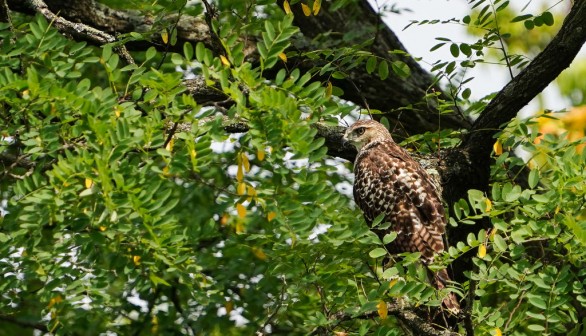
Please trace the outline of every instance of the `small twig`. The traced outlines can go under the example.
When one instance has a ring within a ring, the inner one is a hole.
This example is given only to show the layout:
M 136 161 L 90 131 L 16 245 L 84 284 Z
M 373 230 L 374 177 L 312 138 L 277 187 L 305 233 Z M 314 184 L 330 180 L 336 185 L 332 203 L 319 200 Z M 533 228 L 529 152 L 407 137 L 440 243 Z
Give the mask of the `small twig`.
M 182 15 L 182 12 L 187 4 L 186 0 L 178 11 L 177 17 L 175 21 L 169 34 L 170 35 L 172 36 L 174 31 L 177 31 L 177 28 Z M 170 38 L 165 45 L 165 49 L 162 56 L 160 61 L 156 68 L 159 69 L 161 68 L 169 52 L 170 45 Z
M 508 55 L 505 48 L 502 36 L 501 37 L 500 29 L 498 23 L 497 11 L 494 7 L 494 4 L 491 0 L 491 6 L 493 10 L 494 17 L 495 23 L 495 31 L 500 43 L 502 52 L 503 52 L 506 64 L 510 74 L 511 79 L 515 78 L 514 77 Z
M 206 10 L 205 13 L 205 19 L 209 29 L 210 34 L 212 38 L 213 43 L 216 50 L 227 57 L 228 53 L 223 44 L 220 38 L 216 32 L 213 27 L 212 20 L 217 17 L 217 13 L 216 8 L 211 5 L 207 0 L 202 0 Z
M 274 310 L 257 332 L 256 335 L 263 335 L 263 331 L 276 316 L 283 304 L 285 291 L 287 286 L 286 280 L 284 276 L 283 275 L 282 281 L 283 279 L 283 286 L 282 286 L 279 299 Z
M 160 287 L 156 287 L 152 298 L 153 299 L 148 302 L 148 312 L 146 313 L 142 322 L 142 327 L 146 326 L 149 320 L 150 317 L 151 319 L 151 314 L 156 303 L 156 302 L 159 298 L 161 291 Z M 137 328 L 135 334 L 134 332 L 134 336 L 137 336 L 141 334 L 143 330 L 141 329 L 143 328 Z
M 525 296 L 526 291 L 522 291 L 522 292 L 516 305 L 511 312 L 509 317 L 507 321 L 503 330 L 506 331 L 507 331 L 510 323 L 511 322 L 515 312 L 520 306 L 523 300 L 524 294 Z
M 0 0 L 0 22 L 4 22 L 9 24 L 9 29 L 10 27 L 11 32 L 15 32 L 13 27 L 9 8 L 7 3 L 6 1 L 8 0 Z M 14 44 L 15 40 L 13 35 L 10 40 L 11 44 Z
M 172 126 L 164 143 L 162 146 L 162 148 L 166 148 L 167 146 L 171 141 L 177 129 L 180 124 L 180 122 L 174 122 Z M 183 118 L 186 114 L 190 112 L 190 110 L 186 110 L 180 115 L 179 120 L 183 119 Z
M 116 37 L 97 29 L 82 23 L 74 23 L 59 16 L 52 12 L 44 1 L 40 0 L 26 0 L 26 4 L 35 11 L 41 14 L 49 21 L 54 22 L 55 27 L 60 31 L 69 34 L 83 37 L 99 44 L 106 44 L 116 42 Z M 119 45 L 113 49 L 129 64 L 135 64 L 134 60 L 124 45 Z

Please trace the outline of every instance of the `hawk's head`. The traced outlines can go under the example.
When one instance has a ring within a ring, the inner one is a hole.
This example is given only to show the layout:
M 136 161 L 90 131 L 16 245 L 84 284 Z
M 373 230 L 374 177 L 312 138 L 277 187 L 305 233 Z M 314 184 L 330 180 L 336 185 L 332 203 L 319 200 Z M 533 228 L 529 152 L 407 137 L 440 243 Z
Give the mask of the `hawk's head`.
M 374 141 L 393 140 L 390 133 L 385 127 L 385 126 L 378 122 L 373 120 L 362 120 L 356 122 L 347 129 L 343 137 L 343 141 L 348 142 L 355 146 L 359 151 L 368 144 Z

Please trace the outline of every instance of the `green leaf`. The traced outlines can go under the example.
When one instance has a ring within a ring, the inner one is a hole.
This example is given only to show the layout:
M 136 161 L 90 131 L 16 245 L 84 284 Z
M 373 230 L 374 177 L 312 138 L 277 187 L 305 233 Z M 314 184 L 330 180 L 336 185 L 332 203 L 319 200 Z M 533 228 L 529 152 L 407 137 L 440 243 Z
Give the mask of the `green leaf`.
M 102 58 L 104 61 L 108 61 L 112 54 L 112 45 L 108 44 L 107 44 L 103 46 L 102 54 Z M 154 47 L 150 47 L 153 48 L 154 50 Z
M 472 52 L 472 50 L 469 44 L 465 43 L 461 43 L 463 44 L 460 44 L 460 49 L 463 54 L 467 56 L 471 56 Z
M 388 244 L 395 240 L 397 236 L 397 233 L 393 231 L 387 234 L 383 237 L 383 244 Z
M 387 251 L 383 248 L 379 248 L 381 247 L 377 248 L 376 248 L 370 251 L 369 254 L 370 257 L 375 259 L 383 256 L 387 254 Z
M 395 61 L 391 63 L 393 71 L 393 72 L 402 78 L 406 78 L 410 76 L 410 70 L 409 66 L 405 63 L 401 61 Z
M 541 325 L 533 324 L 532 324 L 527 327 L 529 330 L 538 332 L 545 331 L 545 327 Z
M 381 80 L 386 80 L 384 79 L 388 78 L 389 72 L 388 64 L 386 60 L 382 60 L 379 65 L 378 72 L 379 76 Z
M 382 277 L 383 279 L 387 279 L 395 277 L 400 273 L 396 267 L 390 267 L 383 272 Z
M 460 53 L 460 50 L 457 44 L 454 43 L 450 45 L 450 51 L 453 57 L 458 57 Z
M 148 48 L 145 55 L 146 61 L 147 61 L 155 57 L 157 52 L 156 48 L 152 46 Z
M 533 21 L 534 20 L 527 20 L 525 21 L 524 22 L 524 26 L 527 28 L 525 29 L 531 30 L 533 29 L 535 25 Z
M 203 62 L 203 61 L 205 54 L 205 46 L 202 42 L 198 42 L 196 45 L 196 58 L 199 62 Z
M 462 94 L 462 98 L 465 99 L 469 99 L 469 98 L 471 94 L 471 89 L 469 88 L 467 88 L 463 90 Z
M 523 21 L 528 19 L 534 16 L 531 14 L 524 14 L 526 15 L 521 15 L 516 17 L 511 20 L 511 23 Z
M 500 235 L 496 234 L 494 237 L 494 244 L 495 246 L 497 251 L 502 252 L 506 251 L 507 249 L 507 244 L 505 240 Z
M 368 73 L 369 74 L 373 73 L 376 68 L 377 62 L 377 61 L 376 57 L 372 56 L 368 58 L 366 65 L 366 69 Z
M 539 182 L 539 171 L 535 169 L 534 169 L 530 171 L 528 178 L 528 183 L 530 188 L 532 189 L 536 187 Z
M 541 15 L 541 19 L 542 18 L 544 24 L 548 26 L 553 26 L 554 22 L 554 17 L 551 12 L 547 12 L 549 11 L 545 12 Z
M 183 50 L 185 59 L 188 61 L 189 61 L 193 58 L 193 54 L 194 50 L 193 49 L 193 45 L 189 42 L 185 42 L 183 46 Z
M 439 43 L 433 46 L 430 50 L 430 52 L 434 51 L 438 49 L 447 43 L 443 42 L 441 43 Z
M 149 276 L 150 280 L 152 281 L 155 286 L 160 284 L 171 287 L 169 286 L 172 286 L 165 280 L 152 273 L 150 273 Z
M 546 310 L 547 309 L 547 305 L 544 299 L 540 296 L 535 294 L 529 293 L 527 296 L 529 303 L 536 307 L 540 309 Z

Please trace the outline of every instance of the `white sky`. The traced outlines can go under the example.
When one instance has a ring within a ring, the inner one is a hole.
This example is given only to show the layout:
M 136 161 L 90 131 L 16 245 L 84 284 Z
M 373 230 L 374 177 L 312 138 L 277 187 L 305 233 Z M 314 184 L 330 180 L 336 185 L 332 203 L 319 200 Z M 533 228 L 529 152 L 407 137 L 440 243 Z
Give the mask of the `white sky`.
M 385 16 L 384 20 L 398 36 L 410 54 L 416 57 L 422 57 L 422 66 L 429 70 L 434 62 L 438 60 L 452 60 L 453 58 L 446 46 L 433 52 L 428 51 L 439 42 L 435 37 L 446 37 L 459 42 L 474 42 L 476 38 L 472 37 L 466 33 L 465 27 L 457 24 L 415 25 L 403 30 L 412 20 L 436 19 L 445 20 L 453 18 L 460 19 L 469 14 L 471 6 L 464 0 L 369 0 L 373 7 L 384 4 L 395 4 L 399 8 L 409 8 L 412 12 L 405 11 L 398 15 L 392 13 Z M 506 67 L 495 65 L 477 65 L 469 74 L 476 78 L 468 84 L 472 91 L 472 99 L 478 99 L 492 92 L 498 91 L 511 79 Z M 519 10 L 528 4 L 523 14 L 540 14 L 544 4 L 548 7 L 553 6 L 558 0 L 512 0 L 510 4 Z M 544 98 L 547 108 L 553 110 L 560 110 L 568 107 L 569 103 L 560 96 L 556 88 L 551 85 L 544 92 Z M 570 5 L 570 0 L 565 0 L 551 10 L 556 11 L 565 11 Z M 525 108 L 524 114 L 534 112 L 539 106 L 534 102 Z M 582 47 L 582 53 L 577 57 L 586 57 L 586 47 Z

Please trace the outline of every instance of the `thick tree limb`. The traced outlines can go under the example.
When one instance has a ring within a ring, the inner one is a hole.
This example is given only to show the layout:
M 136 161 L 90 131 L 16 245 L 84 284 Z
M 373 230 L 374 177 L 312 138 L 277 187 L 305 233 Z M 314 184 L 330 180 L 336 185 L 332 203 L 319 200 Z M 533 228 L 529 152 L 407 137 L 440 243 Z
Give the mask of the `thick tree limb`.
M 515 118 L 519 110 L 526 105 L 541 92 L 565 69 L 570 65 L 586 41 L 586 0 L 576 0 L 571 10 L 558 33 L 544 50 L 524 69 L 502 89 L 488 105 L 474 124 L 468 136 L 466 136 L 461 147 L 471 154 L 472 159 L 486 161 L 490 155 L 494 141 L 493 136 L 502 129 L 502 125 Z
M 53 22 L 54 26 L 60 31 L 67 34 L 89 40 L 98 44 L 104 44 L 116 41 L 115 37 L 109 34 L 87 25 L 83 23 L 75 23 L 65 19 L 63 17 L 59 16 L 52 12 L 44 1 L 40 0 L 26 0 L 25 3 L 33 10 L 43 15 L 48 21 Z M 115 48 L 118 54 L 129 64 L 134 64 L 134 61 L 131 55 L 130 55 L 123 44 Z

